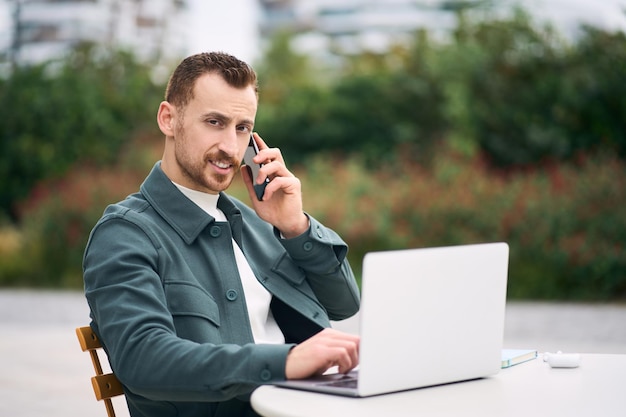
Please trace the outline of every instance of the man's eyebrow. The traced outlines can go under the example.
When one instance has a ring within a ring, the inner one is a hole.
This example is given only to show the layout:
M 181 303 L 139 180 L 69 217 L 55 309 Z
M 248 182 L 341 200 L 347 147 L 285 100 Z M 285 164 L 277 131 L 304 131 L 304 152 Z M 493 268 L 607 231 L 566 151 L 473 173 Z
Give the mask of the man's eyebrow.
M 202 117 L 204 119 L 217 119 L 224 122 L 229 122 L 233 119 L 221 113 L 214 111 L 203 114 Z
M 247 118 L 242 120 L 241 121 L 239 124 L 244 124 L 250 126 L 254 126 L 254 120 L 248 119 Z
M 221 121 L 225 123 L 229 123 L 233 121 L 231 117 L 216 111 L 212 111 L 202 115 L 203 120 L 212 119 L 216 119 Z M 251 126 L 254 126 L 254 120 L 246 118 L 236 123 L 239 125 L 243 124 Z

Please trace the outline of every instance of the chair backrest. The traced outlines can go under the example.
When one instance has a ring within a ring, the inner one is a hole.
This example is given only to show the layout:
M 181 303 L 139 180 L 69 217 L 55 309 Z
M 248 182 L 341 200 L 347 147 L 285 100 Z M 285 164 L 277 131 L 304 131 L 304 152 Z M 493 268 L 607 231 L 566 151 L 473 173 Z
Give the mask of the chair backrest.
M 97 350 L 103 347 L 90 326 L 76 328 L 76 333 L 82 350 L 90 353 L 93 366 L 96 374 L 91 380 L 96 399 L 104 401 L 108 417 L 115 417 L 115 413 L 111 399 L 116 396 L 123 395 L 124 393 L 122 385 L 113 373 L 104 374 L 101 365 Z

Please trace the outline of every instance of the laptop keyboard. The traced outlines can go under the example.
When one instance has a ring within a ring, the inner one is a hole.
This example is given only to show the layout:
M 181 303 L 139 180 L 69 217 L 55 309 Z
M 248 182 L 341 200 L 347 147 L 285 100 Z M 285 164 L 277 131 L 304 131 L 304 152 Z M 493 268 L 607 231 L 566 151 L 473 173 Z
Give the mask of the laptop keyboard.
M 357 388 L 357 381 L 359 381 L 355 378 L 346 378 L 338 380 L 332 381 L 331 381 L 320 384 L 320 385 L 336 387 L 347 388 Z

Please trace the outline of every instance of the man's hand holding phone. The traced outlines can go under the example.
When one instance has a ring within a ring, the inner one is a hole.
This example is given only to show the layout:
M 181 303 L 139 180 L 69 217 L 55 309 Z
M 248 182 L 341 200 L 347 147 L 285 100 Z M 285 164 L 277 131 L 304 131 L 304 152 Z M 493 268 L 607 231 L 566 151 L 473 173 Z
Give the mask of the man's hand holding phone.
M 242 176 L 252 202 L 253 207 L 260 217 L 274 226 L 287 238 L 295 237 L 305 232 L 309 226 L 308 218 L 303 212 L 300 180 L 291 173 L 286 167 L 281 153 L 278 148 L 269 148 L 259 135 L 255 133 L 251 136 L 251 141 L 244 155 L 244 163 L 251 169 L 242 169 Z

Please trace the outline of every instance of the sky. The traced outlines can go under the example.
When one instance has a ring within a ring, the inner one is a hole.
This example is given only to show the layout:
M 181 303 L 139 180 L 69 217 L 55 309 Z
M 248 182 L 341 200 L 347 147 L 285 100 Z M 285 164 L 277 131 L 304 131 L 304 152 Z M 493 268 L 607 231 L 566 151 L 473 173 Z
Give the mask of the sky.
M 534 13 L 540 18 L 546 19 L 555 22 L 561 27 L 568 27 L 573 24 L 582 22 L 609 29 L 617 29 L 626 30 L 626 0 L 520 0 L 520 3 L 526 7 L 530 12 Z
M 258 10 L 255 0 L 230 0 L 226 1 L 188 0 L 191 13 L 189 28 L 189 54 L 210 51 L 220 51 L 229 53 L 249 63 L 259 56 L 258 46 L 255 41 L 258 37 L 258 31 L 256 27 L 256 22 Z

